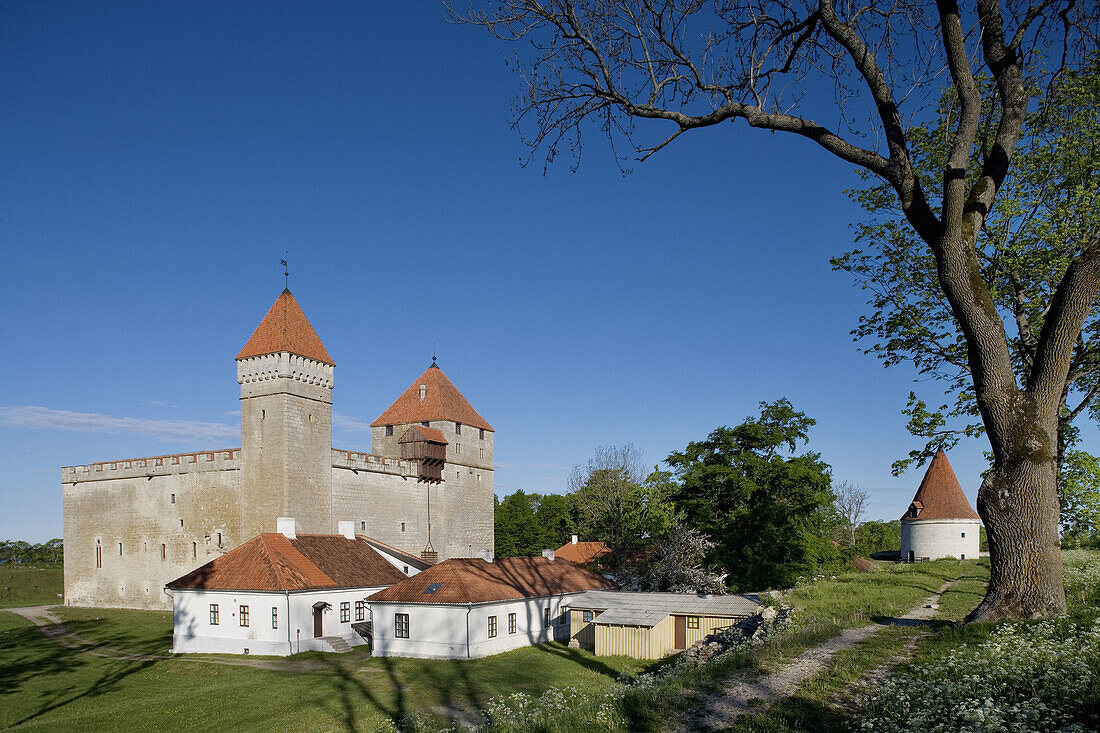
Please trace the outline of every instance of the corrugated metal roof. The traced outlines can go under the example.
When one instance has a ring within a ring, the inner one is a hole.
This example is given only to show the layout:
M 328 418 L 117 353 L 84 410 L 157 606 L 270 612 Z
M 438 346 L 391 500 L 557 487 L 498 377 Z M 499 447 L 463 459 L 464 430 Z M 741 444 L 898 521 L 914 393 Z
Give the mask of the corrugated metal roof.
M 590 590 L 569 601 L 568 606 L 572 609 L 587 609 L 604 611 L 592 621 L 598 624 L 617 624 L 653 627 L 670 614 L 699 616 L 746 617 L 755 614 L 761 605 L 757 595 L 720 595 L 677 593 L 645 593 L 622 591 Z

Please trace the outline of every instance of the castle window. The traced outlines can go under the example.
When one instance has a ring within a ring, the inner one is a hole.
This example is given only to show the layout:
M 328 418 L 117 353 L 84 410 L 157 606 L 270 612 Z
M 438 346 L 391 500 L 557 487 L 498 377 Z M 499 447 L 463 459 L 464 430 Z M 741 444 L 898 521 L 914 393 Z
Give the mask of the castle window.
M 272 607 L 271 612 L 271 619 L 272 629 L 278 629 L 278 612 L 277 607 Z
M 173 492 L 170 496 L 170 503 L 174 504 L 175 502 L 176 504 L 176 496 Z
M 456 444 L 456 456 L 461 455 L 461 451 L 462 447 L 461 444 Z
M 421 425 L 424 427 L 430 427 L 430 422 L 428 421 L 422 421 Z
M 249 627 L 249 606 L 245 605 L 239 605 L 239 625 L 242 627 Z
M 102 568 L 102 547 L 98 540 L 97 541 L 95 549 L 96 565 L 97 570 Z
M 192 546 L 193 554 L 192 552 L 193 559 L 197 559 L 197 543 L 193 541 Z
M 400 528 L 402 532 L 405 532 L 406 530 L 406 524 L 407 523 L 403 522 L 400 524 Z
M 184 520 L 182 519 L 180 519 L 180 527 L 183 528 L 184 526 Z
M 394 426 L 392 425 L 386 425 L 385 428 L 385 435 L 388 436 L 393 436 L 394 432 L 393 433 Z
M 218 531 L 217 536 L 217 543 L 220 548 L 222 545 L 222 533 Z
M 918 515 L 918 510 L 916 506 L 911 506 L 909 512 L 909 517 L 912 518 L 916 518 Z
M 361 531 L 365 531 L 366 529 L 366 525 L 365 521 L 361 521 L 360 524 L 360 529 Z
M 481 482 L 482 477 L 481 474 L 477 474 L 477 481 L 480 482 Z
M 219 625 L 219 608 L 218 604 L 210 604 L 209 609 L 209 621 L 210 625 Z
M 119 552 L 119 556 L 123 556 L 123 543 L 119 542 L 118 545 Z
M 356 621 L 364 621 L 365 619 L 366 601 L 360 600 L 356 602 Z
M 484 448 L 479 448 L 479 457 L 483 459 L 484 457 Z
M 409 614 L 396 613 L 395 616 L 395 638 L 409 638 L 410 634 Z
M 409 573 L 409 569 L 407 565 L 405 566 L 403 566 L 403 570 L 404 574 L 408 575 Z
M 962 532 L 961 535 L 962 538 L 964 538 L 966 537 L 966 533 L 964 532 Z
M 161 545 L 161 557 L 162 561 L 167 559 L 166 558 L 166 546 L 163 542 Z
M 345 623 L 350 622 L 350 602 L 344 601 L 346 602 L 341 602 L 340 611 L 340 619 L 341 623 Z
M 462 424 L 458 422 L 455 422 L 455 433 L 457 434 L 461 434 L 461 430 Z
M 485 429 L 483 428 L 479 428 L 479 440 L 484 440 L 485 436 Z
M 494 615 L 488 617 L 488 638 L 495 638 L 497 635 L 497 617 Z
M 508 614 L 508 633 L 512 634 L 516 633 L 516 613 L 513 612 Z

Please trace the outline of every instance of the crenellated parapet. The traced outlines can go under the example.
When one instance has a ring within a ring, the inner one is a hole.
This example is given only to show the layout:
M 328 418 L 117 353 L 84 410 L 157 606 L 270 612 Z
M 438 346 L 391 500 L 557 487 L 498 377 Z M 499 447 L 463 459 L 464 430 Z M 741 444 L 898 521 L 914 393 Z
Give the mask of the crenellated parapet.
M 414 461 L 404 460 L 392 457 L 381 456 L 363 452 L 351 451 L 333 448 L 331 452 L 333 468 L 349 469 L 357 472 L 361 471 L 390 474 L 405 477 L 418 477 L 418 463 Z
M 329 400 L 334 383 L 334 366 L 313 359 L 288 352 L 275 353 L 237 359 L 237 380 L 241 387 L 241 397 L 245 398 L 287 390 L 286 380 L 295 384 L 295 392 L 318 399 Z
M 69 484 L 126 478 L 159 476 L 209 471 L 240 470 L 240 448 L 214 450 L 99 462 L 84 465 L 66 466 L 61 469 L 62 484 Z

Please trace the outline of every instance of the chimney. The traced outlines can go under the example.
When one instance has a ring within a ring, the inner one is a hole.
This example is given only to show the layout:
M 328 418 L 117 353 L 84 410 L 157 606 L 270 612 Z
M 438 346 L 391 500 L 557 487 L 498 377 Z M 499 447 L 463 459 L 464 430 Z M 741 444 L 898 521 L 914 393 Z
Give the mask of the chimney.
M 486 562 L 493 563 L 493 556 L 491 552 L 487 549 L 482 549 L 477 552 L 477 557 L 481 559 Z
M 576 545 L 578 542 L 578 535 L 574 534 L 573 534 L 571 538 L 571 544 Z
M 555 561 L 555 550 L 551 549 L 544 549 L 542 552 L 542 556 L 547 559 L 551 561 Z
M 352 540 L 356 538 L 353 521 L 338 521 L 338 533 L 347 539 Z
M 277 520 L 277 532 L 289 539 L 296 539 L 295 528 L 295 519 L 292 517 L 279 517 Z
M 427 389 L 425 384 L 421 384 L 419 387 L 419 401 L 422 402 L 426 399 L 426 393 Z

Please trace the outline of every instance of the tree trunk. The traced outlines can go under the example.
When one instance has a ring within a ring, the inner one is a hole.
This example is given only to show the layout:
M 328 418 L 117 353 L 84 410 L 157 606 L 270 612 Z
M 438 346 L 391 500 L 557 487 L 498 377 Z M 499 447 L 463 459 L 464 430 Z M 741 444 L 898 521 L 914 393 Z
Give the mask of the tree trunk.
M 996 460 L 979 489 L 977 507 L 986 527 L 990 552 L 990 580 L 986 597 L 967 618 L 967 622 L 992 622 L 1012 618 L 1047 618 L 1063 614 L 1066 610 L 1059 533 L 1059 504 L 1057 496 L 1057 469 L 1055 452 L 1036 448 L 1042 443 L 1053 448 L 1058 438 L 1039 425 L 1039 420 L 1020 416 L 1013 428 L 1016 440 L 1009 441 L 1016 446 L 1001 460 Z M 1037 439 L 1043 432 L 1051 436 L 1052 440 Z

